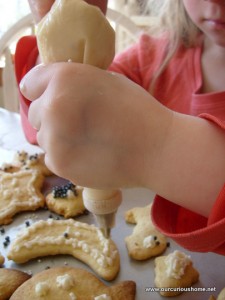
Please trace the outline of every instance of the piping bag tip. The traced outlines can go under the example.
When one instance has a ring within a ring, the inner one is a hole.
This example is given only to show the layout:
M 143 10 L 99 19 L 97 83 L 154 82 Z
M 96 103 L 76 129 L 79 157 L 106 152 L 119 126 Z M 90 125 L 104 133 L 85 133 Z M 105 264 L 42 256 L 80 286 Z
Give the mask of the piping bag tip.
M 98 226 L 103 234 L 105 238 L 109 239 L 111 236 L 111 228 L 115 227 L 115 220 L 116 212 L 114 212 L 112 213 L 99 215 L 95 215 L 95 216 Z

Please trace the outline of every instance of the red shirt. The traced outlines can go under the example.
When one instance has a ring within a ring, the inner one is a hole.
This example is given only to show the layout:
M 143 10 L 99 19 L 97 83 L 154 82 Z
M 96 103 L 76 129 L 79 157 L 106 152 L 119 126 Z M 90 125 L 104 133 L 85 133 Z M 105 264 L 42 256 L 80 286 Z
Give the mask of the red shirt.
M 183 113 L 202 117 L 215 123 L 225 131 L 225 92 L 203 94 L 199 93 L 202 83 L 201 60 L 202 47 L 200 46 L 195 48 L 188 48 L 180 47 L 164 71 L 157 80 L 154 92 L 154 96 L 164 105 L 176 111 Z M 225 183 L 218 196 L 208 219 L 179 206 L 161 197 L 156 196 L 152 208 L 152 218 L 155 225 L 166 235 L 172 238 L 183 247 L 193 251 L 206 252 L 212 251 L 225 255 Z M 161 63 L 163 52 L 166 46 L 166 40 L 152 38 L 147 35 L 143 35 L 138 43 L 117 56 L 110 68 L 110 70 L 121 73 L 148 90 L 155 71 Z M 22 78 L 35 64 L 38 53 L 36 41 L 35 37 L 24 37 L 18 43 L 15 58 L 16 75 L 19 83 Z M 30 102 L 20 94 L 22 124 L 26 136 L 29 142 L 36 143 L 36 132 L 30 125 L 27 118 L 27 115 Z

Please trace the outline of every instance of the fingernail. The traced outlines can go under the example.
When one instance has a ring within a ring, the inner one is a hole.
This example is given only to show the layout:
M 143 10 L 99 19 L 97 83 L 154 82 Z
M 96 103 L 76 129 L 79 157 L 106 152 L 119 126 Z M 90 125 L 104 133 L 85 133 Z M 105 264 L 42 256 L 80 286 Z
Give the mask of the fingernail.
M 24 78 L 27 76 L 24 76 L 20 82 L 19 84 L 19 88 L 22 94 L 26 92 L 26 87 L 25 83 L 26 79 Z
M 22 79 L 19 84 L 19 88 L 22 94 L 26 92 L 26 86 L 25 81 L 26 83 L 27 73 Z M 40 68 L 44 66 L 44 64 L 40 63 L 42 64 L 36 65 L 35 68 L 34 66 L 32 70 Z

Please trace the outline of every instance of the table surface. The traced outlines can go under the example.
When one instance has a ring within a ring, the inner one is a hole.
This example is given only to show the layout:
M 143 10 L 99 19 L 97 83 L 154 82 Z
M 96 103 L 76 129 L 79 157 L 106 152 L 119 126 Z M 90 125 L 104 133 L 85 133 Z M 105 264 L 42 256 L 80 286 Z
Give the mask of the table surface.
M 136 300 L 157 300 L 164 299 L 156 292 L 147 292 L 146 288 L 154 287 L 154 258 L 144 261 L 135 261 L 129 258 L 124 240 L 126 236 L 131 235 L 134 226 L 125 222 L 124 218 L 124 214 L 127 210 L 137 206 L 142 207 L 149 204 L 153 199 L 154 195 L 150 190 L 135 188 L 133 189 L 127 189 L 122 191 L 123 197 L 123 201 L 118 211 L 116 221 L 116 226 L 112 231 L 112 238 L 117 245 L 120 253 L 121 261 L 121 269 L 116 279 L 109 283 L 104 283 L 111 285 L 117 282 L 125 280 L 132 280 L 136 282 L 137 287 Z M 215 288 L 214 292 L 206 292 L 198 291 L 186 292 L 176 297 L 171 297 L 168 299 L 201 300 L 208 300 L 211 294 L 218 295 L 221 289 L 225 287 L 225 260 L 223 256 L 211 253 L 196 253 L 190 252 L 182 248 L 173 241 L 169 239 L 170 245 L 163 254 L 167 255 L 175 250 L 180 250 L 191 256 L 194 265 L 200 274 L 199 282 L 192 287 L 197 288 Z M 0 164 L 11 161 L 16 151 L 21 150 L 25 150 L 32 154 L 41 151 L 37 146 L 29 145 L 26 141 L 23 134 L 20 123 L 20 118 L 18 114 L 12 113 L 0 108 Z M 35 273 L 43 270 L 48 266 L 53 267 L 67 264 L 71 266 L 83 268 L 92 272 L 88 266 L 70 256 L 58 255 L 59 256 L 46 257 L 34 260 L 22 265 L 18 265 L 13 262 L 6 259 L 4 267 L 16 268 L 25 271 Z M 25 220 L 29 220 L 32 223 L 40 219 L 47 219 L 49 216 L 49 211 L 44 210 L 40 210 L 36 212 L 29 212 L 18 214 L 10 225 L 2 226 L 5 230 L 5 234 L 0 234 L 0 252 L 6 257 L 8 248 L 3 246 L 3 242 L 6 236 L 10 236 L 11 241 L 21 229 L 25 227 Z M 91 224 L 96 222 L 92 214 L 77 217 L 77 221 L 83 221 Z M 62 180 L 58 178 L 52 178 L 52 184 Z

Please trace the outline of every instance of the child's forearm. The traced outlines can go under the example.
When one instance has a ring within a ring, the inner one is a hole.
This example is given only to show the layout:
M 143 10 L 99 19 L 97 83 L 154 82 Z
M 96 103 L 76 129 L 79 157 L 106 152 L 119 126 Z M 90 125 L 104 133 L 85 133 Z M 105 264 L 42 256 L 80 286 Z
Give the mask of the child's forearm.
M 224 153 L 225 145 L 225 135 L 223 130 L 207 120 L 195 117 L 174 113 L 172 121 L 165 137 L 162 141 L 160 150 L 153 166 L 153 169 L 149 168 L 148 181 L 148 186 L 156 191 L 160 195 L 169 200 L 205 216 L 208 216 L 216 198 L 223 186 L 225 181 L 225 157 Z

